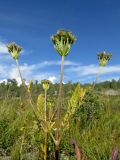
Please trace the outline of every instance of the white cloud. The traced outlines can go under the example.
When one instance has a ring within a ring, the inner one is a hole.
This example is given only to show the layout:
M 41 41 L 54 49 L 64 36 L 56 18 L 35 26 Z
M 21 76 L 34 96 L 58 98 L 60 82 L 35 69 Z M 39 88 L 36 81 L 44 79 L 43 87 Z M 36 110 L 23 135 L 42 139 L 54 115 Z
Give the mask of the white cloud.
M 45 72 L 44 73 L 43 68 L 49 66 L 60 65 L 60 61 L 44 61 L 42 62 L 37 64 L 27 65 L 29 64 L 24 64 L 20 66 L 20 69 L 22 73 L 23 77 L 25 77 L 25 79 L 26 79 L 30 78 L 35 80 L 39 80 L 39 81 L 45 78 L 49 79 L 50 80 L 52 81 L 50 82 L 55 82 L 57 79 L 55 75 L 53 74 L 55 73 Z M 12 80 L 12 78 L 16 78 L 16 80 L 18 76 L 19 77 L 18 71 L 16 67 L 16 65 L 12 65 L 10 70 L 8 74 L 10 75 L 8 75 Z M 73 66 L 77 65 L 77 63 L 69 61 L 65 61 L 65 65 L 70 66 L 68 65 L 72 66 L 73 64 Z M 42 69 L 42 71 L 39 70 Z
M 49 80 L 54 84 L 56 82 L 57 78 L 55 76 L 51 76 L 47 79 Z
M 79 64 L 75 62 L 66 60 L 64 64 L 66 66 L 78 66 Z
M 39 82 L 43 79 L 48 79 L 53 83 L 59 81 L 59 70 L 53 69 L 50 70 L 50 66 L 56 66 L 56 65 L 60 67 L 60 61 L 43 61 L 43 62 L 36 64 L 28 65 L 30 64 L 24 64 L 20 66 L 20 67 L 22 73 L 24 79 L 25 78 L 27 82 L 31 79 L 34 81 L 34 80 L 38 80 Z M 92 81 L 95 76 L 98 72 L 98 68 L 100 67 L 94 64 L 88 65 L 80 65 L 75 62 L 69 61 L 65 61 L 65 65 L 66 65 L 65 69 L 64 82 L 69 81 L 67 80 L 78 81 L 87 82 Z M 0 65 L 0 80 L 9 79 L 16 79 L 18 82 L 19 83 L 21 82 L 19 76 L 18 71 L 15 64 L 9 64 L 9 65 L 5 63 Z M 105 80 L 111 76 L 113 78 L 111 75 L 118 77 L 119 77 L 120 69 L 120 65 L 113 65 L 111 66 L 107 66 L 103 68 L 102 73 L 104 76 L 101 77 L 105 79 Z M 109 73 L 109 77 L 105 75 Z M 50 71 L 47 70 L 48 67 Z M 116 74 L 117 72 L 117 75 L 113 75 Z
M 61 61 L 44 61 L 40 63 L 35 65 L 36 67 L 40 68 L 50 66 L 55 66 L 53 65 L 57 66 L 61 65 Z M 66 66 L 78 66 L 79 64 L 78 63 L 67 60 L 64 62 L 65 67 Z
M 2 79 L 1 81 L 0 79 L 0 83 L 6 82 L 4 83 L 6 84 L 7 83 L 7 79 Z
M 8 52 L 6 45 L 7 44 L 1 41 L 0 42 L 0 62 L 2 63 L 6 63 L 4 62 L 11 63 L 9 62 L 13 60 L 12 59 L 9 53 Z
M 5 43 L 1 42 L 0 43 L 0 54 L 8 54 L 8 51 Z
M 35 66 L 33 65 L 29 65 L 25 64 L 21 66 L 20 65 L 20 69 L 23 77 L 24 78 L 28 81 L 30 79 L 34 79 L 32 78 L 36 75 L 34 75 Z M 16 65 L 11 65 L 11 67 L 7 69 L 9 70 L 8 73 L 8 77 L 11 79 L 16 79 L 20 85 L 21 81 L 18 70 L 16 67 Z
M 5 65 L 1 65 L 0 63 L 0 76 L 4 76 L 2 75 L 6 76 L 8 74 L 6 73 L 7 67 Z
M 71 67 L 67 69 L 66 70 L 67 73 L 74 73 L 80 76 L 94 75 L 98 73 L 99 67 L 99 66 L 92 64 L 90 65 L 84 66 L 80 65 L 82 66 Z M 102 74 L 113 73 L 120 73 L 120 65 L 115 65 L 113 66 L 107 66 L 102 69 Z
M 41 81 L 43 79 L 49 79 L 52 83 L 56 83 L 55 82 L 57 79 L 54 73 L 40 71 L 39 68 L 39 64 L 35 65 L 36 64 L 32 65 L 24 64 L 20 66 L 20 68 L 23 78 L 28 82 L 31 78 L 33 81 L 36 80 Z M 15 67 L 17 66 L 12 64 L 11 66 L 0 65 L 0 74 L 2 75 L 1 78 L 1 82 L 5 79 L 16 79 L 19 84 L 21 83 L 21 81 L 18 71 L 19 70 Z

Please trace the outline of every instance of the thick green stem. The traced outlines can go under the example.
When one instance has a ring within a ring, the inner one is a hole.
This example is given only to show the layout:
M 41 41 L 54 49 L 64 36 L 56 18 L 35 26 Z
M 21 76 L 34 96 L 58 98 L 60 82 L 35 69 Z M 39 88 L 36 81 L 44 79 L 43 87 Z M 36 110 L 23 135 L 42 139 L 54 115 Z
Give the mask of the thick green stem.
M 63 81 L 64 67 L 64 56 L 62 56 L 61 67 L 60 79 L 59 92 L 57 104 L 57 108 L 56 119 L 56 139 L 57 143 L 56 148 L 56 160 L 59 159 L 59 145 L 60 141 L 59 143 L 60 133 L 60 112 L 62 104 L 62 87 Z
M 47 108 L 46 110 L 47 102 L 47 90 L 45 90 L 45 123 L 47 119 L 46 120 L 47 114 Z
M 29 99 L 29 101 L 33 110 L 34 114 L 39 122 L 39 118 L 37 117 L 39 117 L 36 111 L 32 102 L 31 94 L 27 92 L 27 91 L 24 80 L 23 80 L 21 72 L 19 67 L 19 63 L 17 59 L 16 62 L 16 63 L 19 74 L 22 84 L 24 87 L 28 95 Z M 45 132 L 45 138 L 44 151 L 44 160 L 48 159 L 47 158 L 47 132 Z M 47 92 L 45 89 L 45 125 L 47 121 L 47 112 L 46 108 L 47 104 Z M 47 127 L 46 125 L 46 129 L 47 131 Z
M 35 108 L 32 101 L 31 94 L 27 92 L 27 89 L 24 81 L 22 77 L 22 75 L 20 69 L 18 60 L 16 60 L 16 64 L 20 78 L 23 86 L 25 90 L 27 95 L 28 95 L 29 102 L 31 106 L 35 116 L 38 121 L 39 121 L 39 118 L 37 117 L 39 117 L 36 110 L 35 109 Z
M 23 85 L 24 85 L 24 81 L 22 77 L 21 71 L 20 70 L 19 63 L 18 59 L 16 59 L 16 63 L 19 74 L 22 84 Z
M 95 80 L 93 84 L 93 87 L 92 88 L 94 89 L 97 82 L 101 73 L 102 69 L 102 67 L 100 65 L 98 72 L 98 73 Z
M 45 140 L 44 144 L 45 142 L 44 147 L 44 160 L 47 160 L 47 132 L 45 132 Z
M 44 149 L 44 160 L 47 160 L 47 127 L 46 129 L 45 136 Z M 46 109 L 47 105 L 47 90 L 45 90 L 45 106 L 44 104 L 45 108 L 44 107 L 45 111 L 45 124 L 47 120 L 47 107 Z

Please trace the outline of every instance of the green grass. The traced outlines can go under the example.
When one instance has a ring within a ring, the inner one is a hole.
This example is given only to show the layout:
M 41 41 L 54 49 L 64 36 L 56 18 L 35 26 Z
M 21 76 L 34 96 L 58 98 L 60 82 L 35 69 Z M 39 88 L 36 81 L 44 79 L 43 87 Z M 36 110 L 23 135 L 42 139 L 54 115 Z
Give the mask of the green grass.
M 120 101 L 119 96 L 109 96 L 111 97 L 105 96 L 100 96 L 100 104 L 102 100 L 104 109 L 100 118 L 96 119 L 93 120 L 89 125 L 84 127 L 84 123 L 80 122 L 79 126 L 75 125 L 75 123 L 71 123 L 70 128 L 66 133 L 66 134 L 61 142 L 60 148 L 63 149 L 63 152 L 66 148 L 70 156 L 70 152 L 73 151 L 69 143 L 70 139 L 70 138 L 74 138 L 77 142 L 83 153 L 83 157 L 86 156 L 90 158 L 92 160 L 109 160 L 112 150 L 115 146 L 118 146 L 120 153 Z M 4 149 L 6 152 L 8 156 L 13 156 L 11 157 L 18 156 L 19 154 L 19 146 L 17 151 L 17 146 L 16 142 L 22 143 L 21 142 L 21 137 L 23 133 L 20 130 L 23 125 L 26 125 L 25 143 L 23 153 L 25 154 L 32 151 L 38 152 L 37 148 L 39 143 L 43 144 L 43 139 L 44 135 L 42 135 L 42 132 L 38 132 L 37 128 L 35 128 L 34 124 L 35 118 L 30 106 L 29 105 L 26 101 L 22 102 L 22 105 L 20 100 L 16 100 L 12 99 L 14 100 L 6 100 L 4 106 L 1 100 L 0 111 L 0 147 Z M 52 147 L 51 141 L 50 139 L 49 146 L 50 147 Z M 25 108 L 23 110 L 23 106 L 24 104 Z M 29 149 L 31 145 L 31 150 L 29 150 Z M 94 103 L 95 100 L 91 102 Z M 95 104 L 97 104 L 98 105 L 99 104 L 95 102 Z M 16 152 L 15 150 L 14 148 L 16 148 Z M 120 159 L 120 155 L 119 153 L 119 157 Z

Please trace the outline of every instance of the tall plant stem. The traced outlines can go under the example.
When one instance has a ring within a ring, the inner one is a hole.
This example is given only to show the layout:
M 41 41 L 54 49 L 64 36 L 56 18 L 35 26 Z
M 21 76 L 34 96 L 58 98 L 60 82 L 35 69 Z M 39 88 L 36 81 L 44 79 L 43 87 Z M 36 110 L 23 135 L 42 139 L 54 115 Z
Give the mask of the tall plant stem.
M 97 82 L 101 73 L 102 69 L 102 67 L 100 65 L 98 72 L 98 73 L 95 80 L 93 84 L 93 87 L 92 88 L 94 89 Z
M 47 160 L 47 132 L 45 132 L 45 140 L 44 144 L 45 142 L 44 147 L 44 160 Z
M 22 154 L 24 142 L 25 136 L 25 130 L 24 128 L 24 132 L 22 136 L 22 141 L 20 147 L 20 160 L 23 160 L 23 154 Z
M 16 63 L 19 74 L 22 84 L 23 86 L 25 84 L 23 79 L 22 76 L 19 65 L 19 62 L 16 58 Z
M 23 81 L 22 75 L 20 69 L 18 60 L 16 60 L 17 69 L 18 69 L 19 74 L 23 87 L 25 88 L 25 90 L 28 95 L 28 98 L 29 98 L 29 103 L 30 103 L 30 105 L 31 105 L 33 112 L 38 121 L 39 121 L 39 119 L 36 111 L 32 102 L 31 94 L 27 92 L 27 88 L 26 88 L 24 80 Z M 47 144 L 47 133 L 45 134 L 45 154 L 44 154 L 44 160 L 46 160 L 47 157 L 47 146 L 46 145 Z M 48 94 L 45 92 L 45 120 L 46 120 L 46 95 Z M 39 158 L 40 158 L 40 155 L 39 155 Z M 40 153 L 39 153 L 40 154 Z
M 35 109 L 32 101 L 31 94 L 27 92 L 27 89 L 24 81 L 22 77 L 22 75 L 20 69 L 18 60 L 16 60 L 16 64 L 20 78 L 20 79 L 25 90 L 28 96 L 30 105 L 31 105 L 33 111 L 35 116 L 39 122 L 39 119 L 37 113 Z
M 47 90 L 45 90 L 45 123 L 47 121 L 46 116 L 47 118 Z
M 46 128 L 45 136 L 44 149 L 44 160 L 47 160 L 47 126 Z M 47 90 L 45 90 L 45 109 L 44 107 L 45 111 L 45 124 L 47 121 Z
M 56 148 L 56 160 L 60 159 L 59 158 L 59 148 L 60 138 L 59 140 L 60 136 L 60 111 L 62 104 L 62 85 L 63 81 L 64 67 L 64 56 L 62 56 L 61 67 L 60 80 L 59 89 L 59 93 L 57 102 L 57 106 L 56 121 L 56 143 L 57 141 Z
M 24 80 L 23 80 L 21 72 L 19 67 L 19 63 L 17 59 L 16 62 L 16 63 L 20 78 L 23 86 L 24 86 L 25 90 L 27 93 L 29 98 L 29 101 L 30 103 L 35 116 L 36 116 L 36 117 L 39 122 L 39 119 L 36 111 L 35 110 L 34 106 L 32 102 L 31 94 L 29 93 L 27 91 Z M 44 152 L 44 160 L 48 159 L 47 158 L 47 138 L 48 140 L 47 135 L 48 137 L 47 129 L 47 125 L 46 127 L 45 137 Z M 45 124 L 46 126 L 47 118 L 47 90 L 45 90 L 45 109 L 44 107 L 45 111 Z M 40 159 L 40 154 L 39 157 Z

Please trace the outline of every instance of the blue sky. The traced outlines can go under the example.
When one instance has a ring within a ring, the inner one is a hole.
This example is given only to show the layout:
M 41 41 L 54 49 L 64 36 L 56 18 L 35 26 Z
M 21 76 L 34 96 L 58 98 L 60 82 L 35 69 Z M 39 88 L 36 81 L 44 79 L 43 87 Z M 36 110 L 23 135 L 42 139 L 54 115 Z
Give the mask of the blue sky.
M 7 52 L 6 48 L 6 44 L 12 41 L 14 41 L 23 47 L 23 52 L 21 53 L 20 60 L 21 68 L 23 75 L 27 81 L 30 79 L 38 79 L 39 81 L 44 78 L 50 79 L 51 81 L 56 82 L 59 80 L 60 64 L 60 56 L 56 52 L 50 39 L 51 35 L 55 33 L 59 29 L 63 28 L 72 31 L 75 35 L 77 39 L 76 43 L 73 45 L 69 54 L 66 58 L 65 67 L 65 72 L 64 81 L 79 81 L 83 83 L 87 82 L 91 82 L 95 79 L 98 69 L 97 53 L 101 51 L 112 52 L 113 54 L 112 60 L 109 63 L 106 68 L 104 68 L 101 76 L 100 81 L 106 80 L 117 79 L 120 77 L 120 12 L 120 1 L 118 0 L 51 0 L 1 0 L 0 9 L 0 77 L 0 81 L 4 80 L 8 78 L 16 78 L 19 82 L 19 78 L 15 67 L 15 63 Z

